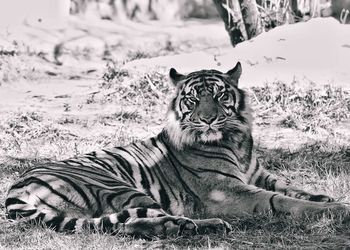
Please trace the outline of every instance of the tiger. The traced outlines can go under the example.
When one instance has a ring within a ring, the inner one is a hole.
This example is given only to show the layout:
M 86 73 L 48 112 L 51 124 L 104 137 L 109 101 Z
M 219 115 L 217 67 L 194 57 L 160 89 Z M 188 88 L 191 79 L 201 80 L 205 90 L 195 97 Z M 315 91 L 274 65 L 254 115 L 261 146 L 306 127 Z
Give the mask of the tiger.
M 195 71 L 187 74 L 182 74 L 171 68 L 169 72 L 170 81 L 175 87 L 176 93 L 169 106 L 164 127 L 158 135 L 142 141 L 136 141 L 128 145 L 99 150 L 62 161 L 54 161 L 33 167 L 25 172 L 9 189 L 5 203 L 7 218 L 13 221 L 35 222 L 59 232 L 75 233 L 84 231 L 137 236 L 148 238 L 214 232 L 229 233 L 233 226 L 225 220 L 262 214 L 285 214 L 298 219 L 307 216 L 316 216 L 331 212 L 349 214 L 350 209 L 327 195 L 310 193 L 298 188 L 268 172 L 260 162 L 253 142 L 252 131 L 252 113 L 246 92 L 237 86 L 242 72 L 242 63 L 238 62 L 235 67 L 224 73 L 215 69 Z

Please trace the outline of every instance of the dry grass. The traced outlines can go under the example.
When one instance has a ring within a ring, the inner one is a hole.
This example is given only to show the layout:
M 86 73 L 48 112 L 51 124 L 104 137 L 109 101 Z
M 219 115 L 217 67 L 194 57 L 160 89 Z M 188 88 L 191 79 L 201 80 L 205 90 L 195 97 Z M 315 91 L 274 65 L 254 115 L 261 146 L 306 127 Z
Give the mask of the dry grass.
M 298 130 L 316 132 L 317 129 L 329 130 L 329 132 L 333 132 L 332 128 L 339 122 L 350 118 L 350 93 L 341 89 L 326 85 L 321 88 L 315 88 L 315 84 L 310 83 L 302 86 L 296 82 L 289 84 L 279 82 L 275 82 L 271 84 L 267 84 L 263 87 L 252 88 L 252 99 L 256 106 L 255 110 L 257 114 L 258 123 L 266 123 L 266 121 L 276 117 L 275 121 L 279 126 L 298 129 Z

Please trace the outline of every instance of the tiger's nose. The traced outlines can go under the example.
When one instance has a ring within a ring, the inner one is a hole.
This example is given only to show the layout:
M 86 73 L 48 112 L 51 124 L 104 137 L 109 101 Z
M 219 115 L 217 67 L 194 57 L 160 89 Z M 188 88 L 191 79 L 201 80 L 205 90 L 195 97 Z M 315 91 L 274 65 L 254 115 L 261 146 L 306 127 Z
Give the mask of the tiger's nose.
M 216 119 L 218 117 L 214 116 L 207 116 L 209 117 L 202 116 L 204 117 L 200 117 L 200 120 L 205 123 L 209 125 L 213 123 Z

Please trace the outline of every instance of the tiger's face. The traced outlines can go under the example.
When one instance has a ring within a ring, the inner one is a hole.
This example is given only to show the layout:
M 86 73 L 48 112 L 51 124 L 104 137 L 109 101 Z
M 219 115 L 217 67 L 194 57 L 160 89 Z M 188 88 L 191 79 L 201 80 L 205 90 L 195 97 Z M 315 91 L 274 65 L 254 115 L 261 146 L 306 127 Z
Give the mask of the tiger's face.
M 238 126 L 242 126 L 246 119 L 240 112 L 245 110 L 244 93 L 237 87 L 239 78 L 241 74 L 241 66 L 238 62 L 234 68 L 225 73 L 214 70 L 204 70 L 193 72 L 187 75 L 179 74 L 173 67 L 170 71 L 170 78 L 177 88 L 177 94 L 171 104 L 168 114 L 168 122 L 166 128 L 169 138 L 178 149 L 182 148 L 186 145 L 191 145 L 196 142 L 207 143 L 217 142 L 224 139 Z

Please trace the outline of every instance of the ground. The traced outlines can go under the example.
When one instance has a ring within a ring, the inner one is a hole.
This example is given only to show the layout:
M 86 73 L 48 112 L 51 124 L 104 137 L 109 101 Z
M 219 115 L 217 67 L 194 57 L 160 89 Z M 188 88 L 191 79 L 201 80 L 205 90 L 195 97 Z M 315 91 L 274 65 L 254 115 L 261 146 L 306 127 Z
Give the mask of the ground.
M 199 249 L 303 248 L 307 249 L 320 248 L 333 249 L 350 247 L 350 225 L 327 217 L 317 221 L 295 221 L 290 218 L 264 216 L 243 219 L 233 218 L 229 220 L 234 230 L 228 235 L 215 235 L 184 237 L 151 241 L 98 234 L 65 235 L 35 226 L 12 223 L 5 220 L 4 200 L 9 187 L 18 176 L 29 167 L 50 160 L 60 160 L 101 148 L 122 145 L 154 135 L 161 130 L 169 100 L 174 92 L 166 74 L 171 66 L 182 72 L 204 68 L 214 68 L 225 70 L 233 67 L 238 60 L 242 62 L 243 73 L 240 85 L 249 94 L 254 112 L 254 138 L 261 161 L 265 166 L 277 175 L 291 181 L 307 190 L 325 193 L 344 203 L 350 203 L 350 73 L 347 61 L 350 55 L 350 27 L 338 23 L 332 19 L 315 19 L 310 22 L 277 28 L 232 49 L 222 23 L 217 20 L 212 21 L 194 20 L 172 24 L 161 24 L 154 22 L 143 24 L 130 23 L 118 25 L 110 21 L 95 21 L 72 17 L 65 29 L 49 30 L 25 26 L 1 33 L 0 40 L 0 249 L 155 249 L 159 248 L 174 249 L 190 248 Z

